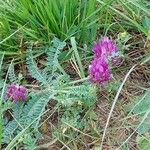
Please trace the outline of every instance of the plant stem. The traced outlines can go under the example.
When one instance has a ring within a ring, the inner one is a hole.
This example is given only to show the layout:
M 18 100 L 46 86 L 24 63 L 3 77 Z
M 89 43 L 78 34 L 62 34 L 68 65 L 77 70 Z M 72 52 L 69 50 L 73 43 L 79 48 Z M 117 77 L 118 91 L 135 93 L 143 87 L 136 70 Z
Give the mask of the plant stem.
M 75 53 L 75 56 L 77 60 L 78 66 L 79 64 L 80 74 L 81 78 L 85 78 L 84 69 L 82 65 L 81 61 L 77 48 L 76 44 L 75 37 L 72 37 L 71 40 L 71 44 L 73 49 Z

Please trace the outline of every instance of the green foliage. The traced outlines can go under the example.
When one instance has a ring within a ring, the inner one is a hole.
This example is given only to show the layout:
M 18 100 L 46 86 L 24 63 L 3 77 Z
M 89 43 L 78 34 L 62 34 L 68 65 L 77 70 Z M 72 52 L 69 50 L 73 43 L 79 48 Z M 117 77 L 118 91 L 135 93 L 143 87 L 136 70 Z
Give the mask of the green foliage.
M 11 108 L 11 102 L 8 102 L 4 101 L 3 97 L 4 99 L 4 92 L 6 85 L 5 86 L 6 78 L 5 81 L 2 79 L 3 71 L 2 72 L 2 67 L 4 56 L 4 54 L 0 56 L 0 77 L 1 81 L 0 86 L 0 150 L 1 148 L 1 147 L 3 135 L 4 122 L 3 115 L 5 111 Z
M 4 108 L 2 104 L 2 100 L 0 97 L 0 148 L 1 150 L 2 139 L 3 125 L 3 110 L 1 110 L 5 108 L 5 106 Z M 0 85 L 0 92 L 3 86 L 3 81 L 1 75 L 2 71 L 1 67 L 2 69 L 2 65 L 4 56 L 5 55 L 0 56 L 0 82 L 1 80 Z M 1 95 L 1 91 L 0 93 Z
M 81 115 L 83 112 L 83 110 L 81 106 L 76 106 L 76 109 L 75 107 L 71 107 L 66 110 L 63 115 L 61 119 L 61 122 L 65 124 L 68 124 L 73 127 L 78 129 L 82 129 L 84 126 L 85 125 L 84 122 L 81 122 L 81 117 L 82 119 Z
M 90 0 L 72 0 L 71 2 L 68 0 L 59 0 L 55 1 L 51 0 L 38 0 L 34 1 L 28 0 L 16 0 L 6 1 L 0 0 L 0 37 L 0 41 L 2 41 L 6 38 L 7 40 L 0 44 L 0 49 L 6 50 L 7 46 L 8 56 L 13 54 L 18 55 L 21 51 L 13 53 L 12 51 L 16 51 L 19 49 L 18 46 L 21 42 L 33 40 L 37 40 L 43 43 L 49 43 L 53 38 L 55 36 L 62 40 L 66 40 L 73 36 L 82 43 L 86 43 L 91 44 L 95 39 L 98 30 L 100 33 L 105 35 L 110 31 L 114 33 L 126 30 L 138 30 L 142 33 L 149 35 L 143 24 L 143 18 L 149 17 L 149 2 L 145 1 L 138 0 L 134 2 L 131 0 L 125 2 L 121 0 L 110 1 Z M 11 35 L 14 35 L 9 38 L 7 38 Z
M 33 61 L 32 48 L 33 47 L 29 48 L 28 57 L 27 55 L 27 60 L 28 68 L 29 72 L 32 76 L 33 77 L 40 82 L 45 85 L 47 85 L 48 84 L 46 80 L 46 76 L 45 72 L 44 74 L 38 69 L 36 64 L 34 60 Z
M 141 150 L 148 150 L 150 146 L 150 138 L 149 137 L 139 136 L 137 138 L 138 149 Z
M 80 114 L 84 112 L 84 110 L 90 108 L 95 103 L 96 99 L 96 88 L 87 82 L 80 85 L 75 85 L 71 82 L 69 77 L 63 69 L 60 64 L 58 59 L 60 53 L 64 48 L 66 44 L 65 42 L 61 42 L 58 38 L 53 38 L 51 47 L 47 48 L 45 52 L 46 52 L 47 56 L 47 62 L 42 69 L 38 68 L 36 63 L 33 58 L 32 47 L 29 47 L 27 55 L 27 67 L 31 77 L 39 81 L 39 91 L 35 92 L 30 92 L 28 95 L 28 100 L 24 103 L 19 102 L 12 105 L 12 111 L 9 112 L 13 118 L 12 120 L 7 120 L 7 117 L 5 120 L 3 136 L 3 143 L 8 143 L 8 148 L 12 147 L 12 143 L 16 143 L 18 138 L 20 144 L 21 142 L 24 146 L 24 148 L 30 149 L 34 149 L 37 139 L 40 138 L 39 125 L 41 117 L 45 111 L 45 108 L 48 102 L 53 99 L 57 101 L 59 106 L 64 107 L 64 112 L 61 119 L 71 125 L 76 124 L 75 128 L 76 127 L 84 127 L 83 122 L 81 123 L 82 116 Z M 16 81 L 16 85 L 19 81 L 18 78 L 15 74 L 13 61 L 10 66 L 9 72 L 9 78 L 12 82 Z M 21 134 L 25 128 L 27 130 L 22 134 Z M 20 135 L 22 136 L 17 136 Z
M 150 39 L 150 18 L 146 16 L 144 18 L 143 16 L 142 22 L 143 26 L 145 29 L 147 33 L 148 39 Z
M 6 80 L 2 79 L 3 73 L 1 68 L 4 56 L 2 51 L 0 54 L 0 92 L 1 96 L 0 103 L 0 146 L 1 142 L 9 144 L 6 149 L 20 148 L 18 144 L 23 145 L 23 149 L 31 150 L 36 148 L 37 139 L 41 138 L 39 127 L 41 116 L 46 112 L 45 108 L 50 100 L 55 100 L 61 109 L 61 113 L 58 123 L 54 129 L 54 137 L 63 142 L 67 138 L 74 142 L 79 136 L 78 130 L 85 131 L 90 128 L 89 121 L 97 119 L 96 113 L 91 109 L 96 100 L 96 87 L 85 81 L 85 69 L 81 62 L 84 59 L 84 65 L 86 65 L 87 55 L 87 51 L 95 39 L 96 35 L 99 36 L 109 34 L 113 36 L 119 32 L 116 42 L 119 48 L 121 57 L 123 54 L 124 50 L 129 50 L 132 45 L 138 46 L 138 42 L 127 32 L 136 33 L 140 32 L 141 37 L 143 33 L 147 36 L 148 42 L 150 35 L 150 10 L 150 3 L 146 0 L 135 0 L 137 1 L 128 0 L 124 1 L 120 0 L 107 0 L 103 1 L 99 0 L 15 0 L 0 0 L 0 49 L 5 51 L 6 55 L 18 54 L 24 57 L 24 53 L 26 57 L 28 71 L 31 77 L 36 80 L 39 87 L 36 89 L 33 88 L 29 89 L 28 100 L 24 103 L 13 103 L 9 101 L 4 101 L 7 84 L 10 81 L 16 84 L 20 84 L 22 77 L 15 74 L 14 63 L 13 59 L 6 75 Z M 139 116 L 139 121 L 150 111 L 150 96 L 149 91 L 141 98 L 137 98 L 130 111 L 134 115 Z M 143 134 L 150 130 L 150 113 L 142 123 L 137 130 L 140 135 L 137 140 L 138 145 L 140 150 L 149 148 L 149 136 L 143 137 Z M 81 79 L 83 83 L 72 81 L 63 68 L 61 60 L 65 61 L 70 59 L 73 60 L 77 68 L 76 72 Z M 33 53 L 35 44 L 31 44 L 30 47 L 26 48 L 26 43 L 30 43 L 33 41 L 37 41 L 38 43 L 46 45 L 46 49 L 42 50 L 42 55 L 45 51 L 45 57 L 47 58 L 47 62 L 42 62 L 42 65 L 37 63 Z M 121 82 L 116 81 L 107 85 L 106 90 L 108 89 L 110 97 L 106 98 L 111 99 L 112 93 L 116 92 Z M 76 40 L 79 43 L 89 44 L 82 49 L 77 47 Z M 80 56 L 78 50 L 81 50 L 84 49 L 84 58 Z M 66 43 L 71 36 L 71 43 Z M 5 114 L 6 111 L 11 117 L 11 119 Z M 64 147 L 69 144 L 64 142 Z M 145 62 L 149 61 L 149 55 Z M 65 49 L 69 47 L 69 52 Z M 19 53 L 12 51 L 17 51 L 19 48 Z M 124 149 L 129 149 L 125 145 Z M 24 47 L 22 53 L 22 46 Z M 55 36 L 60 39 L 54 38 Z
M 96 88 L 90 85 L 86 84 L 84 85 L 83 83 L 83 85 L 72 87 L 68 87 L 70 88 L 65 89 L 65 93 L 62 93 L 55 98 L 58 102 L 59 102 L 64 106 L 68 107 L 74 105 L 72 104 L 83 105 L 85 107 L 89 107 L 93 105 L 95 103 L 96 99 Z
M 33 61 L 32 49 L 32 45 L 29 49 L 27 56 L 27 61 L 29 73 L 31 74 L 31 76 L 43 84 L 43 85 L 48 86 L 52 81 L 52 77 L 55 76 L 55 72 L 56 72 L 58 68 L 59 69 L 61 73 L 62 71 L 64 74 L 64 71 L 62 67 L 60 65 L 58 61 L 58 57 L 60 53 L 60 49 L 61 50 L 64 48 L 65 44 L 65 42 L 61 42 L 59 39 L 55 38 L 52 41 L 52 46 L 46 50 L 47 52 L 47 57 L 48 55 L 47 62 L 46 66 L 42 71 L 38 69 L 36 64 L 34 60 Z
M 3 82 L 4 82 L 2 78 L 2 66 L 4 57 L 4 53 L 3 55 L 0 55 L 0 90 L 3 86 Z
M 24 145 L 24 149 L 30 150 L 34 150 L 36 147 L 37 138 L 41 137 L 37 134 L 36 135 L 35 137 L 34 137 L 29 134 L 25 134 L 24 137 L 23 143 Z
M 5 126 L 3 134 L 3 143 L 9 143 L 16 135 L 18 133 L 23 129 L 30 125 L 32 122 L 32 121 L 36 119 L 36 120 L 30 127 L 26 132 L 28 135 L 29 136 L 37 138 L 35 139 L 39 138 L 35 136 L 39 136 L 35 133 L 38 131 L 38 125 L 41 117 L 45 109 L 45 107 L 48 102 L 52 97 L 53 95 L 50 93 L 39 93 L 41 94 L 30 93 L 29 97 L 29 101 L 26 104 L 20 103 L 13 104 L 12 111 L 13 109 L 12 115 L 13 113 L 13 117 L 14 117 L 12 121 L 4 122 L 6 123 Z
M 136 114 L 140 113 L 144 112 L 143 113 L 147 111 L 148 111 L 148 110 L 150 107 L 150 103 L 149 98 L 150 100 L 150 92 L 149 91 L 143 96 L 145 97 L 139 98 L 138 99 L 136 102 L 137 102 L 136 105 L 133 110 L 133 113 L 137 113 Z
M 16 0 L 8 3 L 5 1 L 0 1 L 1 2 L 0 13 L 2 17 L 0 18 L 5 18 L 5 19 L 4 23 L 8 25 L 5 27 L 5 31 L 10 31 L 12 27 L 17 28 L 18 26 L 22 26 L 26 24 L 26 26 L 22 29 L 24 33 L 25 34 L 29 37 L 32 37 L 32 39 L 43 40 L 47 39 L 48 42 L 53 36 L 57 36 L 61 39 L 71 38 L 70 37 L 76 34 L 82 41 L 86 42 L 88 36 L 91 36 L 93 40 L 95 37 L 94 33 L 96 33 L 97 27 L 97 19 L 96 14 L 98 14 L 99 10 L 100 9 L 96 10 L 96 0 L 82 0 L 78 1 L 76 0 L 72 0 L 71 2 L 68 0 L 57 1 L 49 0 L 42 0 L 44 1 L 39 0 L 35 1 L 26 0 L 22 0 L 18 1 Z
M 108 1 L 104 2 L 106 1 L 97 0 L 99 3 L 106 7 L 107 5 L 107 8 L 110 13 L 110 14 L 114 16 L 114 14 L 117 15 L 117 21 L 119 21 L 119 25 L 123 28 L 122 29 L 128 30 L 129 28 L 133 30 L 138 30 L 138 31 L 147 35 L 147 33 L 144 28 L 141 24 L 143 16 L 149 16 L 149 10 L 144 3 L 140 0 L 132 1 L 133 0 L 121 1 L 123 0 Z M 112 26 L 113 22 L 111 25 L 110 21 L 108 26 Z M 118 26 L 116 26 L 116 29 L 118 29 Z M 115 32 L 115 28 L 113 28 L 114 30 Z M 119 6 L 120 9 L 118 9 Z M 117 5 L 118 7 L 116 7 Z
M 18 80 L 15 74 L 14 69 L 14 64 L 13 61 L 10 65 L 10 68 L 8 73 L 8 77 L 10 81 L 10 82 L 14 83 L 18 83 L 18 81 L 16 80 Z
M 137 115 L 140 115 L 141 119 L 148 111 L 149 113 L 150 107 L 150 91 L 146 92 L 144 96 L 142 98 L 140 97 L 137 98 L 132 107 L 130 107 L 130 111 L 131 109 L 130 114 L 131 112 Z M 150 119 L 150 114 L 148 114 L 148 115 L 142 124 L 139 126 L 138 131 L 139 134 L 143 134 L 150 130 L 150 126 L 149 123 L 150 125 L 149 117 Z
M 84 78 L 85 77 L 84 70 L 83 65 L 82 67 L 81 59 L 78 52 L 76 43 L 75 38 L 76 37 L 71 37 L 71 44 L 74 51 L 74 56 L 75 54 L 76 61 L 78 65 L 80 70 L 79 69 L 79 73 L 78 73 L 81 78 Z
M 65 73 L 63 69 L 60 65 L 58 59 L 59 55 L 66 45 L 66 44 L 65 42 L 61 42 L 59 39 L 55 38 L 52 40 L 52 47 L 48 48 L 47 51 L 48 58 L 47 59 L 47 64 L 48 70 L 51 70 L 52 72 L 52 76 L 56 70 L 57 72 L 57 69 L 59 69 L 61 73 L 62 72 L 64 75 Z

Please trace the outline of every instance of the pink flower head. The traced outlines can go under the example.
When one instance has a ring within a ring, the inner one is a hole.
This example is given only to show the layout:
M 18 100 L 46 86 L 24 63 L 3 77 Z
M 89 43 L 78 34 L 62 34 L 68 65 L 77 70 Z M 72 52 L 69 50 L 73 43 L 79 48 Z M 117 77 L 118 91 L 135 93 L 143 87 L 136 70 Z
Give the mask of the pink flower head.
M 111 75 L 110 71 L 109 66 L 105 57 L 100 58 L 96 58 L 96 56 L 89 67 L 90 81 L 93 83 L 98 83 L 103 85 L 112 78 Z
M 16 85 L 12 83 L 12 84 L 9 85 L 6 92 L 6 97 L 9 99 L 15 101 L 13 102 L 21 101 L 25 101 L 27 98 L 27 89 L 25 87 Z
M 115 42 L 107 37 L 103 37 L 97 44 L 96 42 L 93 48 L 93 51 L 95 55 L 95 57 L 98 57 L 99 58 L 104 55 L 106 56 L 110 56 L 110 57 L 115 53 L 118 51 L 117 44 L 116 46 Z

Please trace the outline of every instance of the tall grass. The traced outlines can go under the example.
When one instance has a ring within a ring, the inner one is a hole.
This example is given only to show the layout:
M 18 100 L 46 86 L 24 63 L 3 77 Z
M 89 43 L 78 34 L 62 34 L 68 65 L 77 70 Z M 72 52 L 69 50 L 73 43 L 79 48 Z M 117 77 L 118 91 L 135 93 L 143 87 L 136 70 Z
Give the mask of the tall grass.
M 145 34 L 145 35 L 149 34 L 146 32 L 146 30 L 142 24 L 142 18 L 149 15 L 149 12 L 145 4 L 138 0 L 137 2 L 133 2 L 129 0 L 128 0 L 125 2 L 120 0 L 116 0 L 111 3 L 107 1 L 107 2 L 99 0 L 96 1 L 102 5 L 107 6 L 107 7 L 111 13 L 112 13 L 114 18 L 116 23 L 119 24 L 120 28 L 121 30 L 121 28 L 125 30 L 138 30 L 140 32 Z M 118 27 L 115 26 L 116 29 L 118 29 Z
M 89 44 L 93 42 L 98 34 L 99 37 L 102 33 L 104 35 L 110 32 L 116 34 L 121 31 L 126 30 L 137 30 L 142 33 L 148 36 L 148 32 L 142 24 L 142 19 L 146 16 L 150 15 L 148 7 L 144 3 L 139 0 L 135 2 L 128 0 L 125 2 L 118 0 L 107 0 L 103 1 L 99 0 L 59 0 L 55 1 L 51 0 L 38 0 L 34 1 L 30 0 L 0 0 L 0 42 L 14 33 L 16 34 L 10 37 L 7 41 L 0 44 L 0 49 L 5 49 L 5 51 L 8 47 L 10 51 L 17 51 L 18 48 L 21 41 L 31 41 L 29 40 L 39 41 L 43 43 L 49 43 L 51 39 L 55 36 L 62 40 L 66 40 L 75 35 L 77 42 Z M 19 27 L 19 32 L 15 33 Z
M 99 9 L 96 9 L 96 0 L 78 0 L 80 1 L 74 0 L 61 0 L 54 1 L 52 0 L 38 0 L 34 1 L 28 0 L 15 0 L 10 2 L 2 1 L 1 2 L 1 11 L 0 11 L 2 18 L 6 20 L 5 29 L 7 32 L 10 28 L 16 28 L 21 26 L 27 24 L 23 29 L 24 33 L 24 36 L 31 37 L 32 39 L 48 41 L 54 36 L 56 36 L 61 39 L 67 39 L 74 35 L 75 35 L 81 40 L 85 42 L 89 37 L 89 36 L 93 39 L 95 38 L 97 22 L 96 15 L 99 11 Z

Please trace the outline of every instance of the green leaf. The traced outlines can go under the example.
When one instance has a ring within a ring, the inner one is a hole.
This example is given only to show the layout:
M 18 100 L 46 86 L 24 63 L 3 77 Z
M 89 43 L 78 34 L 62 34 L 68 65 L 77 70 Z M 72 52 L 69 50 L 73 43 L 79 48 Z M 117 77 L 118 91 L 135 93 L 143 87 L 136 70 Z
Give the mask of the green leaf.
M 141 134 L 143 134 L 149 131 L 150 129 L 150 114 L 140 126 L 138 129 L 138 133 Z
M 145 96 L 141 97 L 140 96 L 136 102 L 136 106 L 134 107 L 133 112 L 135 114 L 137 114 L 148 111 L 148 110 L 150 107 L 150 92 L 149 90 L 146 94 L 145 92 Z
M 138 97 L 131 108 L 131 112 L 135 114 L 140 115 L 140 117 L 144 116 L 148 111 L 149 113 L 150 108 L 150 91 L 149 91 L 145 93 L 143 97 Z M 147 118 L 145 119 L 143 123 L 139 126 L 138 131 L 139 134 L 143 134 L 150 130 L 150 114 L 148 114 Z
M 149 18 L 146 16 L 145 16 L 142 21 L 143 25 L 145 29 L 150 30 L 150 18 Z
M 40 81 L 42 84 L 47 85 L 48 85 L 47 79 L 45 74 L 42 74 L 41 70 L 39 70 L 34 60 L 33 61 L 32 49 L 32 45 L 29 49 L 27 56 L 28 72 L 29 70 L 30 75 L 38 81 Z
M 141 150 L 149 150 L 150 146 L 150 138 L 147 138 L 143 136 L 138 136 L 137 139 L 138 149 Z

